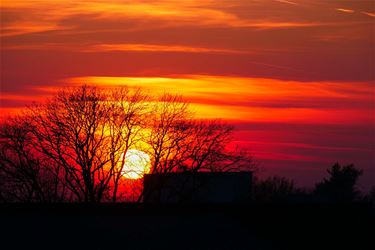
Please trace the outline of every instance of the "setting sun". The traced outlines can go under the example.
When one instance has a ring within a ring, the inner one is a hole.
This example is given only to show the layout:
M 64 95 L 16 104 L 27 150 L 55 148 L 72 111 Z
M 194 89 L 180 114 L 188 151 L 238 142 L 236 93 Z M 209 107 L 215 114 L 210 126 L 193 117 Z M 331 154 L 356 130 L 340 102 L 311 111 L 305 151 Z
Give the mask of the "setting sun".
M 131 150 L 128 150 L 125 156 L 125 163 L 123 169 L 123 176 L 128 179 L 137 179 L 142 178 L 144 174 L 149 172 L 151 167 L 149 155 L 142 151 L 134 149 L 129 149 Z

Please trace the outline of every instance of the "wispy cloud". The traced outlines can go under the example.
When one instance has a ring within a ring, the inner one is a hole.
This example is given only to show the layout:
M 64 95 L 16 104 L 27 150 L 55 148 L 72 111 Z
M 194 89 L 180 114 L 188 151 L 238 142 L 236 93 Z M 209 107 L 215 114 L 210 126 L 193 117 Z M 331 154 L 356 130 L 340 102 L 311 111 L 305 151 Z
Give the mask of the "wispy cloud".
M 13 36 L 26 34 L 42 32 L 57 30 L 67 29 L 68 28 L 52 23 L 40 23 L 20 22 L 14 22 L 2 28 L 1 31 L 0 36 L 4 37 L 9 36 Z
M 350 9 L 338 8 L 336 8 L 337 11 L 347 13 L 354 13 L 355 11 Z
M 367 12 L 362 11 L 361 13 L 368 16 L 373 17 L 375 17 L 375 13 Z
M 36 1 L 14 0 L 15 1 L 3 0 L 1 8 L 7 17 L 7 10 L 12 12 L 11 18 L 7 18 L 8 21 L 2 24 L 2 35 L 5 36 L 25 34 L 54 30 L 69 29 L 73 27 L 64 27 L 64 21 L 72 17 L 82 15 L 90 16 L 97 20 L 138 20 L 137 24 L 134 28 L 140 27 L 144 29 L 146 25 L 165 27 L 194 26 L 223 27 L 240 27 L 274 29 L 285 28 L 308 27 L 324 25 L 324 23 L 314 21 L 294 20 L 286 16 L 274 18 L 263 18 L 240 15 L 231 11 L 233 3 L 225 1 L 218 3 L 214 1 L 179 1 L 175 0 L 167 1 L 135 1 L 127 2 L 115 0 L 107 1 L 103 2 L 99 1 L 56 1 L 40 0 Z M 296 4 L 290 1 L 281 1 L 290 4 Z
M 64 50 L 80 52 L 95 52 L 95 53 L 116 51 L 117 52 L 168 52 L 191 53 L 203 53 L 226 54 L 252 54 L 257 53 L 248 51 L 220 48 L 198 47 L 193 46 L 175 45 L 171 44 L 167 45 L 159 44 L 147 44 L 131 43 L 109 44 L 80 45 L 74 44 L 52 43 L 46 43 L 44 44 L 37 44 L 15 45 L 6 45 L 2 46 L 3 49 L 12 50 Z
M 79 85 L 83 83 L 88 83 L 104 87 L 125 86 L 136 88 L 142 88 L 155 94 L 167 92 L 176 93 L 183 93 L 186 98 L 191 101 L 200 117 L 213 117 L 234 120 L 282 121 L 322 123 L 353 122 L 353 117 L 362 122 L 370 122 L 372 118 L 368 110 L 371 106 L 375 92 L 371 83 L 351 83 L 317 82 L 303 83 L 295 81 L 288 81 L 221 76 L 185 75 L 186 76 L 156 77 L 85 77 L 71 78 L 64 81 L 72 85 Z M 358 92 L 359 87 L 362 91 Z
M 340 12 L 349 13 L 353 13 L 358 12 L 364 15 L 371 17 L 375 17 L 375 13 L 363 11 L 356 11 L 351 9 L 339 8 L 334 9 Z
M 284 0 L 273 0 L 277 2 L 284 3 L 294 5 L 299 5 L 295 2 Z
M 216 48 L 195 47 L 191 46 L 173 45 L 168 45 L 146 44 L 101 44 L 97 45 L 94 45 L 86 49 L 86 51 L 126 51 L 149 52 L 173 52 L 196 53 L 226 53 L 233 54 L 248 53 L 244 51 Z

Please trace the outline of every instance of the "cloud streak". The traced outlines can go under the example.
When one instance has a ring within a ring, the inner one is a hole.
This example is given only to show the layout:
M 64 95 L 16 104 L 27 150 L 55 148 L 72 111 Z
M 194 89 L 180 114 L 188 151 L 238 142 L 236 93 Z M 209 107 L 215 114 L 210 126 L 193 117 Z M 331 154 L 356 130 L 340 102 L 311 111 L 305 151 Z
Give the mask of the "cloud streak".
M 373 17 L 375 17 L 375 13 L 367 12 L 362 11 L 361 13 L 368 16 Z
M 192 26 L 223 27 L 240 27 L 260 29 L 270 29 L 312 27 L 327 25 L 327 23 L 314 20 L 294 20 L 286 16 L 275 18 L 264 18 L 240 15 L 231 9 L 237 4 L 225 1 L 204 1 L 203 3 L 196 1 L 134 1 L 128 2 L 112 0 L 103 2 L 95 1 L 54 1 L 53 2 L 47 0 L 35 1 L 16 0 L 12 1 L 6 0 L 2 2 L 2 10 L 7 18 L 7 22 L 3 22 L 2 29 L 2 36 L 10 36 L 41 32 L 47 32 L 53 30 L 65 30 L 74 29 L 75 25 L 67 27 L 63 25 L 64 21 L 83 13 L 87 16 L 90 16 L 97 20 L 112 20 L 116 21 L 123 20 L 139 20 L 138 24 L 133 27 L 133 29 L 143 29 L 148 26 L 154 27 L 157 26 L 161 28 L 170 27 Z M 288 1 L 280 1 L 289 4 L 295 4 L 294 2 Z M 237 5 L 242 4 L 238 1 Z
M 216 76 L 191 75 L 174 77 L 85 77 L 73 78 L 65 80 L 71 85 L 79 85 L 83 83 L 88 83 L 106 87 L 121 86 L 125 85 L 135 88 L 139 87 L 154 93 L 161 94 L 165 92 L 184 93 L 185 97 L 193 103 L 200 117 L 218 117 L 233 120 L 256 120 L 306 122 L 321 122 L 325 123 L 356 122 L 366 123 L 372 121 L 372 117 L 369 112 L 374 112 L 373 99 L 375 92 L 371 83 L 351 83 L 317 82 L 304 83 L 293 81 L 284 81 L 268 79 L 262 79 Z M 300 116 L 301 112 L 305 115 Z M 356 91 L 359 87 L 360 91 Z
M 347 13 L 354 13 L 355 11 L 350 9 L 338 8 L 336 8 L 337 11 Z
M 289 4 L 294 5 L 299 5 L 295 2 L 284 0 L 274 0 L 277 2 Z
M 174 45 L 168 45 L 146 44 L 100 44 L 98 45 L 94 45 L 87 49 L 86 52 L 110 51 L 126 51 L 149 52 L 172 52 L 195 53 L 213 53 L 246 54 L 247 52 L 236 50 L 214 48 L 194 47 L 190 46 Z

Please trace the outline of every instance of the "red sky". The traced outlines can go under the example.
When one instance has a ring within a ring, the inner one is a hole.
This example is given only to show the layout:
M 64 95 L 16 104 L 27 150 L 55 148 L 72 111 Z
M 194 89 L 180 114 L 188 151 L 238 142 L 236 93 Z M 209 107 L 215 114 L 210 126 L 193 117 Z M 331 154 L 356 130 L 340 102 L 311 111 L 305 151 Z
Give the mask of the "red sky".
M 279 174 L 295 179 L 300 186 L 311 186 L 325 175 L 325 169 L 337 161 L 343 164 L 354 163 L 365 171 L 361 184 L 366 189 L 375 181 L 375 134 L 374 45 L 375 3 L 371 0 L 336 1 L 320 0 L 221 0 L 189 1 L 173 0 L 159 1 L 135 0 L 131 1 L 113 0 L 104 1 L 64 0 L 1 0 L 1 112 L 3 117 L 11 112 L 15 112 L 31 101 L 44 99 L 57 87 L 70 85 L 89 84 L 109 86 L 126 85 L 142 87 L 152 92 L 171 92 L 183 94 L 190 101 L 199 118 L 221 118 L 237 125 L 237 143 L 249 148 L 261 163 L 265 175 Z

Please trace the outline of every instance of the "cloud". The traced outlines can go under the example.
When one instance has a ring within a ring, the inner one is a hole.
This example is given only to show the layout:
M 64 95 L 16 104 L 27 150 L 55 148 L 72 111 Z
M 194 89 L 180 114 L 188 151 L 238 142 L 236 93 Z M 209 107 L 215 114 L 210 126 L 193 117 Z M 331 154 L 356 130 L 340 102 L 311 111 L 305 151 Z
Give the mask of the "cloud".
M 291 1 L 299 4 L 295 6 L 268 1 L 171 1 L 90 1 L 4 0 L 1 7 L 2 39 L 1 52 L 4 62 L 1 67 L 3 88 L 7 91 L 26 91 L 26 87 L 33 87 L 37 85 L 55 85 L 59 79 L 65 78 L 96 75 L 111 76 L 166 76 L 183 74 L 228 75 L 255 78 L 268 78 L 309 82 L 314 81 L 366 81 L 373 80 L 373 21 L 359 11 L 371 12 L 371 8 L 362 3 L 346 1 L 338 6 L 330 1 L 318 2 L 310 0 L 298 1 Z M 356 14 L 344 15 L 334 9 L 338 7 L 355 10 Z
M 298 20 L 287 15 L 272 17 L 241 15 L 234 10 L 244 4 L 240 2 L 216 1 L 205 1 L 201 2 L 195 1 L 131 1 L 127 2 L 114 0 L 108 1 L 52 1 L 45 0 L 33 1 L 18 0 L 10 1 L 6 0 L 2 2 L 2 12 L 6 13 L 11 11 L 12 14 L 7 22 L 3 22 L 2 29 L 2 35 L 5 36 L 28 34 L 38 32 L 45 32 L 53 30 L 67 30 L 77 28 L 81 24 L 77 23 L 68 27 L 63 26 L 64 21 L 76 16 L 85 15 L 93 17 L 96 20 L 106 21 L 111 20 L 117 21 L 124 20 L 137 20 L 137 24 L 132 29 L 144 29 L 148 27 L 159 27 L 159 28 L 188 26 L 213 27 L 238 27 L 270 29 L 310 27 L 325 25 L 326 24 L 315 20 Z M 265 11 L 255 4 L 254 7 L 260 12 Z M 277 7 L 274 12 L 277 13 Z
M 64 50 L 80 52 L 147 52 L 166 52 L 189 53 L 203 53 L 226 54 L 254 54 L 257 52 L 244 51 L 231 49 L 219 48 L 199 47 L 179 45 L 167 44 L 169 45 L 157 44 L 137 44 L 133 43 L 111 44 L 103 44 L 85 45 L 85 46 L 73 44 L 68 45 L 59 43 L 47 43 L 43 44 L 35 44 L 15 45 L 11 45 L 11 44 L 3 46 L 3 49 L 12 50 L 53 50 L 64 51 Z
M 150 52 L 173 52 L 194 53 L 219 53 L 239 54 L 247 52 L 236 50 L 225 49 L 215 48 L 211 48 L 197 47 L 178 45 L 169 45 L 147 44 L 101 44 L 97 45 L 94 45 L 85 50 L 89 52 L 92 51 L 96 52 L 101 51 L 127 51 Z
M 1 29 L 0 37 L 13 36 L 34 33 L 44 32 L 56 30 L 64 30 L 69 28 L 61 26 L 53 23 L 40 23 L 20 22 L 14 22 L 8 25 L 7 25 Z
M 354 13 L 355 11 L 350 9 L 338 8 L 336 8 L 337 11 L 347 13 Z
M 373 101 L 374 90 L 372 83 L 357 83 L 313 82 L 282 81 L 278 80 L 217 76 L 193 75 L 170 77 L 82 77 L 67 79 L 66 82 L 71 85 L 79 85 L 83 83 L 87 83 L 105 87 L 124 86 L 124 85 L 135 88 L 139 87 L 149 91 L 153 94 L 161 94 L 165 92 L 182 93 L 190 101 L 200 117 L 218 117 L 233 120 L 291 121 L 296 122 L 331 123 L 344 122 L 350 123 L 363 122 L 371 122 L 372 118 L 369 112 L 374 110 Z
M 277 2 L 289 4 L 294 5 L 299 5 L 295 2 L 284 0 L 274 0 Z
M 365 184 L 369 187 L 372 186 L 374 170 L 373 166 L 375 162 L 374 153 L 374 133 L 373 124 L 364 124 L 360 125 L 346 124 L 311 124 L 252 122 L 240 123 L 236 124 L 237 132 L 236 137 L 241 146 L 249 149 L 257 159 L 261 160 L 263 167 L 273 174 L 292 175 L 297 175 L 299 180 L 304 185 L 309 182 L 313 186 L 315 181 L 324 178 L 318 174 L 323 175 L 328 167 L 338 160 L 343 164 L 347 164 L 354 163 L 364 169 L 366 180 L 362 180 L 362 185 Z M 302 176 L 306 176 L 306 180 L 302 181 Z
M 363 14 L 371 17 L 375 17 L 375 13 L 367 12 L 363 12 L 365 11 L 361 12 Z

